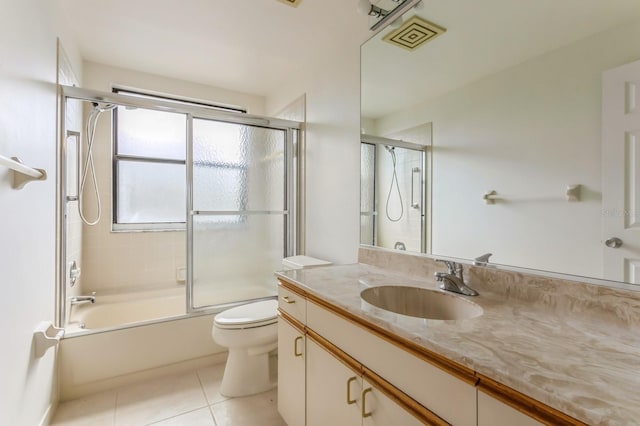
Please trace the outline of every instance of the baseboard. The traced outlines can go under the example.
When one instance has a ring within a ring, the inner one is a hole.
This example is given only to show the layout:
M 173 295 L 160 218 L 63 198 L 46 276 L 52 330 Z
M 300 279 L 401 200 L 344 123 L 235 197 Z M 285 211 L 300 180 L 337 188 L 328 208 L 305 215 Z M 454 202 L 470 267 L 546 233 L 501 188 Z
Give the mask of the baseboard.
M 215 354 L 171 364 L 155 368 L 140 371 L 111 378 L 77 385 L 67 388 L 61 398 L 61 402 L 75 399 L 89 395 L 124 386 L 131 384 L 162 377 L 207 367 L 226 362 L 228 352 L 223 352 Z

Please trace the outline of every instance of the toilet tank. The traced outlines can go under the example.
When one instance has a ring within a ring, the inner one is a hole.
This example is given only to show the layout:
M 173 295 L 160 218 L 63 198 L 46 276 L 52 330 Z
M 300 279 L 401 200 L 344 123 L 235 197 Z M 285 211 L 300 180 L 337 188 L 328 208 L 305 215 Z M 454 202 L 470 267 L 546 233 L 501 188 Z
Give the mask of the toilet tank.
M 303 269 L 315 267 L 331 265 L 331 262 L 307 256 L 301 255 L 284 258 L 282 262 L 283 266 L 287 269 Z

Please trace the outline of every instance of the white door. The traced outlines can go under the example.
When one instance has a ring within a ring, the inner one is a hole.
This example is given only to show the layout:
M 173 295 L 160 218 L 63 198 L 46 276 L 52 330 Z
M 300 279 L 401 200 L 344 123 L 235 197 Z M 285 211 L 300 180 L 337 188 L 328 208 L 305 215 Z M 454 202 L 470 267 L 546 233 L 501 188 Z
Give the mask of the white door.
M 305 385 L 306 381 L 305 368 L 305 336 L 283 319 L 279 317 L 278 326 L 278 410 L 288 426 L 305 426 Z
M 363 417 L 362 426 L 387 426 L 391 425 L 412 426 L 423 426 L 422 422 L 406 411 L 399 405 L 375 388 L 365 380 L 363 380 L 363 387 L 362 402 L 363 406 L 362 413 Z
M 603 226 L 604 278 L 640 284 L 640 60 L 603 72 L 602 156 L 603 160 Z
M 362 380 L 359 374 L 353 371 L 339 361 L 332 355 L 312 340 L 307 339 L 307 385 L 306 389 L 307 403 L 307 426 L 362 426 L 361 408 Z

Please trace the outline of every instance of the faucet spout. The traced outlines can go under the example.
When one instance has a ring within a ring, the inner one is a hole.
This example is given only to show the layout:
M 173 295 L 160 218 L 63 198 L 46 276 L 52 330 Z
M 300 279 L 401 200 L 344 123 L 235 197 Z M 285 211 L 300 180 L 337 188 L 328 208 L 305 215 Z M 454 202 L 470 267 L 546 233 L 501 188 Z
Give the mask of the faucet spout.
M 448 268 L 448 273 L 440 272 L 435 272 L 434 275 L 437 282 L 442 282 L 440 288 L 443 290 L 457 293 L 469 296 L 476 296 L 480 294 L 477 291 L 466 285 L 463 274 L 463 266 L 455 262 L 443 260 L 436 260 L 439 262 L 444 262 Z
M 81 304 L 83 303 L 87 303 L 89 302 L 93 304 L 96 300 L 96 292 L 91 292 L 93 293 L 89 296 L 75 296 L 71 297 L 70 301 L 71 305 Z

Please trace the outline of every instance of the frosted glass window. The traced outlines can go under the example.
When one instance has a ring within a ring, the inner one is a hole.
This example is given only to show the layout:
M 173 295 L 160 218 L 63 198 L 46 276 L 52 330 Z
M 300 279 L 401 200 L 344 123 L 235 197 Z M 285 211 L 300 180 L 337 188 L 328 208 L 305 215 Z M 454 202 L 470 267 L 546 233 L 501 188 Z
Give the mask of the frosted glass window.
M 272 271 L 280 269 L 285 248 L 284 243 L 284 218 L 280 215 L 251 215 L 242 217 L 235 215 L 228 216 L 194 216 L 193 228 L 193 306 L 197 308 L 275 296 L 277 292 L 277 283 Z M 224 222 L 244 222 L 243 226 L 220 226 L 220 219 Z
M 123 107 L 117 107 L 117 154 L 138 157 L 185 160 L 186 146 L 186 115 L 150 110 L 140 108 L 134 109 L 127 109 Z
M 253 210 L 284 211 L 284 154 L 286 135 L 283 130 L 265 128 L 239 124 L 218 122 L 210 120 L 195 119 L 193 128 L 194 140 L 193 156 L 194 164 L 193 176 L 194 180 L 194 209 L 208 211 L 232 211 Z
M 118 166 L 118 191 L 117 210 L 118 223 L 128 224 L 137 223 L 178 223 L 185 222 L 185 211 L 186 199 L 185 176 L 185 164 L 171 164 L 131 161 L 119 161 Z

